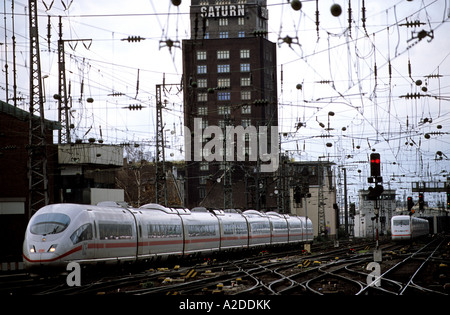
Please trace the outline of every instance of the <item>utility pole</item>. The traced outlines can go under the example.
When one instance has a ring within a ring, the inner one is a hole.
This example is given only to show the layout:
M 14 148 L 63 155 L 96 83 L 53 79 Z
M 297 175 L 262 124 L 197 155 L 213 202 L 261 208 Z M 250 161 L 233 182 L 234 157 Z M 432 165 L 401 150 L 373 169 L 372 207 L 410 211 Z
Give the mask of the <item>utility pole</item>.
M 156 203 L 162 204 L 167 207 L 167 188 L 165 164 L 165 160 L 164 127 L 162 117 L 163 102 L 162 101 L 162 90 L 165 85 L 165 81 L 162 85 L 160 84 L 156 85 L 156 174 L 155 193 Z
M 58 78 L 59 82 L 58 111 L 58 119 L 61 125 L 60 129 L 58 131 L 58 145 L 64 142 L 69 143 L 71 142 L 70 135 L 70 127 L 68 111 L 68 98 L 66 86 L 65 64 L 65 60 L 64 41 L 62 38 L 62 18 L 63 17 L 59 16 L 59 29 L 58 52 L 58 71 L 59 73 Z
M 324 177 L 325 169 L 321 161 L 319 161 L 318 168 L 318 183 L 319 187 L 318 194 L 318 224 L 319 230 L 318 228 L 319 235 L 325 235 L 326 230 L 325 213 L 325 200 L 323 191 L 324 181 Z
M 67 93 L 66 83 L 65 66 L 65 42 L 76 41 L 92 41 L 92 39 L 75 39 L 63 40 L 62 35 L 62 18 L 63 17 L 59 16 L 59 29 L 58 52 L 58 68 L 59 92 L 57 96 L 58 102 L 58 120 L 61 126 L 61 127 L 58 131 L 58 144 L 67 143 L 71 143 L 70 130 L 69 101 L 69 97 Z M 86 49 L 88 47 L 85 45 Z
M 225 122 L 224 131 L 225 129 L 225 136 L 223 142 L 224 158 L 222 162 L 224 164 L 223 185 L 224 210 L 233 208 L 232 180 L 232 170 L 233 166 L 232 162 L 226 160 L 227 150 L 231 150 L 231 148 L 227 148 L 226 145 L 227 133 L 226 135 L 227 126 L 231 126 L 231 120 L 228 114 L 225 114 L 224 118 Z M 230 145 L 234 146 L 234 140 Z
M 47 145 L 45 137 L 45 130 L 44 111 L 42 93 L 42 85 L 40 56 L 37 9 L 37 0 L 29 0 L 29 22 L 30 44 L 30 94 L 29 117 L 29 134 L 28 155 L 29 200 L 28 201 L 28 219 L 40 208 L 49 203 L 48 187 L 47 160 Z
M 167 192 L 167 178 L 165 163 L 165 151 L 164 128 L 163 118 L 162 111 L 167 105 L 167 100 L 162 101 L 162 92 L 166 93 L 166 88 L 169 86 L 176 86 L 180 87 L 180 92 L 182 89 L 181 83 L 167 84 L 165 82 L 165 75 L 163 78 L 163 84 L 157 84 L 156 87 L 156 172 L 155 191 L 155 195 L 156 203 L 166 206 L 168 205 Z
M 349 235 L 348 218 L 348 204 L 347 185 L 347 177 L 346 168 L 343 168 L 344 180 L 344 199 L 345 197 L 344 204 L 344 215 L 345 231 L 345 235 L 347 236 Z

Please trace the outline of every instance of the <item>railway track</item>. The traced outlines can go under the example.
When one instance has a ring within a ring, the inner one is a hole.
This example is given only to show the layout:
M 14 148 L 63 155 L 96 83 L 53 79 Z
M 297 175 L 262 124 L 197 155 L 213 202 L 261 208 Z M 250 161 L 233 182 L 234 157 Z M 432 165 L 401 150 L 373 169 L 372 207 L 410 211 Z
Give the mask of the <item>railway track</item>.
M 115 294 L 132 295 L 230 295 L 234 296 L 255 295 L 408 295 L 413 294 L 446 295 L 450 294 L 450 236 L 439 236 L 426 243 L 410 244 L 385 243 L 380 245 L 383 255 L 382 261 L 378 263 L 379 272 L 372 268 L 374 243 L 344 243 L 338 248 L 317 244 L 313 246 L 312 254 L 307 255 L 298 250 L 281 251 L 227 260 L 214 260 L 182 266 L 115 273 L 91 274 L 82 279 L 82 287 L 68 287 L 64 277 L 33 279 L 24 274 L 1 278 L 0 294 L 75 295 Z

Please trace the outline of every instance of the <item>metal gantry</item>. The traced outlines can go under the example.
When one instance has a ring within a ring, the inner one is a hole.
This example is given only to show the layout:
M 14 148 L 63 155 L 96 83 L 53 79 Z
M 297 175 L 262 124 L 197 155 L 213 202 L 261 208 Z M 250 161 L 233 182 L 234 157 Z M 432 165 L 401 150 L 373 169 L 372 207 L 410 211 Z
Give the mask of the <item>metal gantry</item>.
M 45 126 L 43 100 L 41 71 L 38 27 L 37 8 L 37 0 L 29 0 L 29 21 L 30 43 L 30 93 L 29 116 L 29 134 L 28 155 L 28 168 L 29 188 L 28 211 L 28 219 L 40 208 L 49 203 L 47 164 L 47 144 L 45 136 Z
M 61 125 L 58 131 L 58 144 L 65 143 L 63 142 L 69 143 L 71 142 L 70 135 L 70 127 L 68 109 L 68 98 L 66 85 L 65 64 L 65 57 L 64 44 L 65 42 L 62 38 L 62 26 L 61 15 L 59 18 L 59 29 L 58 52 L 58 77 L 59 83 L 58 106 L 58 120 Z

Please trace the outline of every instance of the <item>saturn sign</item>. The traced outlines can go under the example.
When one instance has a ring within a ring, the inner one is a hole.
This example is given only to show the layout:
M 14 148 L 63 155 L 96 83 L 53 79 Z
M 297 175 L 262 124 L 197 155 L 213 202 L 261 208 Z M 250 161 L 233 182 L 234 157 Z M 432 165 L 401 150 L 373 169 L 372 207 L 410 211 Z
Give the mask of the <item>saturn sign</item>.
M 211 18 L 230 17 L 234 17 L 245 16 L 245 9 L 244 5 L 219 5 L 217 6 L 202 6 L 200 10 L 201 14 L 202 17 Z

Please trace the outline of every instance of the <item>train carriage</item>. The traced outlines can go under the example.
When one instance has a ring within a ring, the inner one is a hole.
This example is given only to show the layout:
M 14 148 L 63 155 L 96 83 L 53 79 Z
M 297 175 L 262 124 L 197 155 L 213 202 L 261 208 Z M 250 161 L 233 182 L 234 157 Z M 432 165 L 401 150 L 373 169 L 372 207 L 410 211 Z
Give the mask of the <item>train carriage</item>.
M 271 245 L 271 230 L 270 223 L 269 219 L 267 215 L 262 213 L 255 210 L 247 210 L 242 213 L 247 218 L 249 227 L 249 247 Z
M 217 217 L 219 221 L 220 225 L 220 237 L 221 241 L 220 246 L 220 250 L 244 249 L 248 247 L 248 240 L 249 232 L 247 218 L 240 213 L 234 212 L 225 212 L 222 210 L 214 210 L 214 213 Z
M 216 216 L 208 211 L 201 212 L 197 211 L 192 211 L 189 215 L 185 215 L 182 217 L 184 229 L 184 254 L 206 253 L 219 251 L 220 245 L 220 233 L 219 222 Z
M 302 221 L 301 221 L 296 217 L 285 214 L 284 216 L 288 224 L 289 235 L 288 242 L 291 243 L 301 242 L 303 239 L 303 232 Z
M 94 228 L 97 232 L 93 239 L 96 259 L 100 261 L 105 261 L 110 260 L 115 261 L 119 260 L 124 261 L 132 261 L 136 260 L 138 242 L 136 230 L 136 223 L 133 215 L 130 211 L 121 208 L 101 207 L 93 207 L 87 210 L 91 215 L 87 224 L 93 224 Z M 82 257 L 82 260 L 89 260 L 89 257 Z
M 156 204 L 146 204 L 138 209 L 135 213 L 139 223 L 139 251 L 138 253 L 139 259 L 145 259 L 166 258 L 170 256 L 183 255 L 183 249 L 184 240 L 183 231 L 183 225 L 179 210 L 169 208 Z
M 266 215 L 268 216 L 271 226 L 271 244 L 284 244 L 288 243 L 289 239 L 289 232 L 288 225 L 287 221 L 284 216 L 278 213 L 274 212 L 267 212 Z
M 429 234 L 429 224 L 427 220 L 409 216 L 410 215 L 399 215 L 397 216 L 393 216 L 391 220 L 391 228 L 392 240 L 409 240 L 417 238 Z

